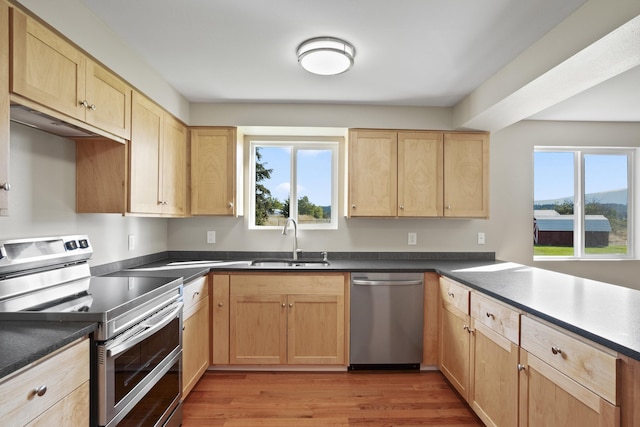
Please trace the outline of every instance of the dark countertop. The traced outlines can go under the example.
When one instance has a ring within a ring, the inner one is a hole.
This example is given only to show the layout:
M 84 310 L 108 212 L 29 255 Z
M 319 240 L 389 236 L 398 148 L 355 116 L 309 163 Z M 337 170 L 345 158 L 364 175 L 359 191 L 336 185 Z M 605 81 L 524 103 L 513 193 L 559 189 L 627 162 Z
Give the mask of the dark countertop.
M 472 288 L 618 352 L 640 361 L 640 291 L 619 286 L 518 264 L 496 260 L 402 259 L 343 259 L 331 261 L 330 266 L 278 267 L 260 267 L 250 266 L 248 261 L 244 262 L 229 260 L 219 263 L 201 264 L 193 268 L 165 268 L 169 260 L 159 261 L 143 266 L 149 270 L 139 270 L 134 274 L 182 275 L 186 282 L 210 271 L 356 272 L 361 271 L 433 271 L 458 281 Z
M 184 258 L 181 253 L 180 258 L 158 260 L 138 267 L 134 270 L 120 270 L 106 275 L 113 276 L 183 277 L 184 284 L 211 271 L 245 271 L 294 272 L 433 271 L 458 281 L 472 288 L 632 358 L 640 361 L 640 291 L 550 271 L 497 260 L 468 258 L 460 260 L 450 259 L 345 259 L 330 260 L 330 266 L 315 265 L 300 267 L 257 267 L 249 265 L 249 258 L 231 259 L 220 258 L 221 262 L 168 266 L 172 262 L 188 259 L 210 260 L 215 258 L 192 257 Z M 95 323 L 51 323 L 19 321 L 1 321 L 0 326 L 0 378 L 95 330 Z
M 12 321 L 2 320 L 0 324 L 0 379 L 19 369 L 84 336 L 91 334 L 96 328 L 96 324 L 88 322 L 52 322 L 30 321 Z

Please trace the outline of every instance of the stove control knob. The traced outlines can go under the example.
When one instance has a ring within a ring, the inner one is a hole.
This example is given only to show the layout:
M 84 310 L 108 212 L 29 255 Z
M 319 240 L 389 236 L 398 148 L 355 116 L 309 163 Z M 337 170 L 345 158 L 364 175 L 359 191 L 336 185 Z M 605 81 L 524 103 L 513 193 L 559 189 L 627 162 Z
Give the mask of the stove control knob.
M 67 250 L 74 250 L 78 248 L 78 245 L 76 241 L 75 240 L 71 240 L 64 243 Z
M 88 240 L 84 239 L 82 239 L 78 241 L 79 245 L 79 247 L 85 249 L 83 248 L 88 248 L 89 246 Z

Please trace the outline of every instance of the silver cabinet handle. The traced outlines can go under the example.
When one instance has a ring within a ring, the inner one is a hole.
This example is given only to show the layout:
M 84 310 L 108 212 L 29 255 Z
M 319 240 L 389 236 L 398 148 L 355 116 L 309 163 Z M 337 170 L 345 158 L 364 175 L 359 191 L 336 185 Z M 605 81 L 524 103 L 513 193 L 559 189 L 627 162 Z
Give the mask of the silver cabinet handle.
M 352 209 L 356 209 L 356 205 L 354 203 L 352 206 Z
M 282 307 L 285 308 L 286 306 L 286 304 L 284 303 L 282 303 Z
M 456 295 L 452 292 L 448 292 L 448 296 L 454 298 L 455 296 Z
M 229 202 L 228 204 L 228 208 L 232 209 L 234 207 L 234 203 L 233 202 Z
M 404 210 L 404 205 L 401 205 L 399 206 L 401 210 Z
M 366 286 L 387 286 L 410 285 L 422 285 L 422 280 L 373 280 L 353 279 L 352 282 L 353 285 Z
M 95 104 L 92 104 L 88 107 L 91 111 L 95 111 L 96 109 L 96 108 Z
M 219 302 L 218 305 L 219 307 L 223 307 L 223 303 L 221 302 Z
M 525 366 L 521 364 L 517 364 L 517 370 L 519 371 L 523 371 L 525 370 Z
M 87 108 L 89 105 L 87 101 L 85 100 L 79 102 L 79 105 L 85 108 Z
M 47 390 L 47 386 L 46 385 L 42 385 L 34 389 L 34 394 L 40 397 L 44 396 L 46 394 Z
M 558 347 L 554 346 L 552 346 L 551 350 L 554 355 L 561 354 L 562 354 L 562 349 Z
M 197 290 L 196 293 L 195 291 L 192 297 L 194 298 L 200 294 L 199 290 L 198 292 Z
M 293 307 L 293 303 L 289 303 L 289 307 L 292 308 Z
M 0 189 L 2 189 L 6 191 L 10 191 L 11 187 L 11 185 L 7 182 L 4 183 L 0 185 Z
M 495 318 L 494 314 L 493 314 L 489 312 L 487 312 L 486 315 L 486 317 L 491 318 Z

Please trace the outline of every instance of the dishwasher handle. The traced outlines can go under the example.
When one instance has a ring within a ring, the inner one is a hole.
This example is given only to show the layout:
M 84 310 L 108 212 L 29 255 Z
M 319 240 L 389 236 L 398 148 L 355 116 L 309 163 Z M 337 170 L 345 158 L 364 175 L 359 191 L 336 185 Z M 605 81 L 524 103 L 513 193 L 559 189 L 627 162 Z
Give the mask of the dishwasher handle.
M 353 285 L 364 286 L 399 286 L 397 285 L 403 286 L 410 285 L 414 286 L 423 284 L 423 280 L 377 280 L 357 279 L 353 279 L 352 282 Z

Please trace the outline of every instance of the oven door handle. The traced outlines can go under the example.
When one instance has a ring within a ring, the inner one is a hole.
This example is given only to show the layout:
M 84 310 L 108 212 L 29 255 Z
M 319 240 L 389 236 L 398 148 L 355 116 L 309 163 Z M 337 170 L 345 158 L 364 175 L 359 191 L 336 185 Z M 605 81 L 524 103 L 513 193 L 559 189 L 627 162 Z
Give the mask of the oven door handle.
M 141 324 L 144 328 L 141 332 L 137 333 L 121 342 L 107 347 L 106 350 L 107 357 L 114 357 L 126 351 L 146 339 L 160 329 L 166 326 L 178 316 L 179 316 L 184 304 L 180 301 L 170 312 L 166 313 L 161 312 Z

